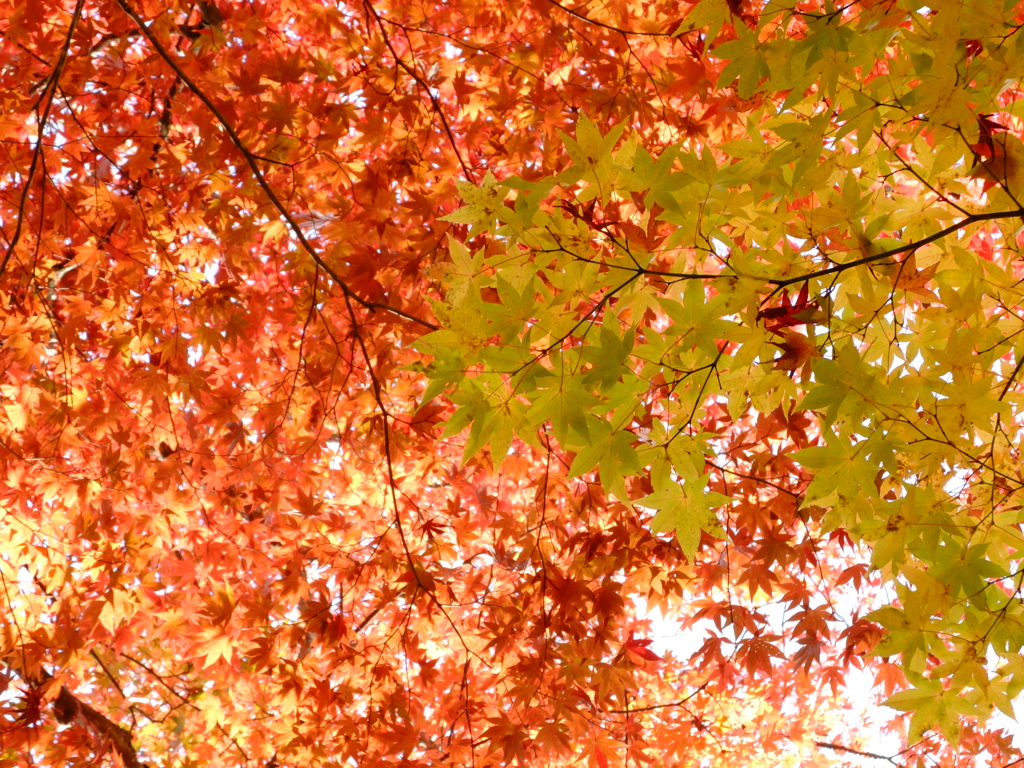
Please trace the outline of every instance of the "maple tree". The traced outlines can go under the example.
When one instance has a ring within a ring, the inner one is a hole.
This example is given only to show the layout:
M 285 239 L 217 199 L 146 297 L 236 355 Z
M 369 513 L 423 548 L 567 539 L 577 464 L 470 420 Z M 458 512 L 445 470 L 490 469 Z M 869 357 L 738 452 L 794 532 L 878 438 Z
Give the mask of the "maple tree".
M 352 2 L 104 0 L 0 1 L 0 371 L 0 596 L 0 765 L 618 765 L 1013 764 L 1022 754 L 991 714 L 1009 715 L 1024 684 L 1021 422 L 1024 357 L 1022 282 L 1024 4 L 971 0 L 608 2 Z M 885 755 L 845 718 L 847 681 L 868 676 L 906 747 Z M 662 650 L 651 611 L 665 616 L 697 652 Z

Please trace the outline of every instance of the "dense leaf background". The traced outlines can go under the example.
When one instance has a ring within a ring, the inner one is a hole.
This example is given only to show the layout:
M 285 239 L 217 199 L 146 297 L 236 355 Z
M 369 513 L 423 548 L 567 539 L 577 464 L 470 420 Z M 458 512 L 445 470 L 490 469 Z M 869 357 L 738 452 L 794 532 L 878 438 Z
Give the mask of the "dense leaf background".
M 1021 434 L 1024 351 L 1021 250 L 1024 174 L 1019 73 L 1024 72 L 1024 5 L 978 0 L 608 2 L 357 2 L 98 0 L 0 4 L 0 765 L 138 766 L 863 765 L 1011 766 L 1022 757 L 1004 723 L 1024 685 Z M 867 679 L 888 705 L 865 714 L 846 682 Z M 675 653 L 651 647 L 666 627 L 679 629 Z M 881 755 L 870 724 L 904 742 Z

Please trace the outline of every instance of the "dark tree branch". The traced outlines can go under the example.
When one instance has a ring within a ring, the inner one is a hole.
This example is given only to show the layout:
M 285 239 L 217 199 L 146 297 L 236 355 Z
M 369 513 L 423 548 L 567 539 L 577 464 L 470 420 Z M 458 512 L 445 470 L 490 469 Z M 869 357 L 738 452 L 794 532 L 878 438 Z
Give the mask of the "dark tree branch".
M 29 196 L 37 171 L 41 163 L 44 143 L 43 139 L 50 112 L 59 88 L 59 82 L 65 66 L 74 33 L 83 10 L 84 0 L 78 0 L 57 62 L 48 79 L 44 81 L 43 93 L 39 102 L 43 105 L 41 110 L 37 111 L 37 121 L 36 140 L 29 167 L 21 193 L 15 218 L 15 227 L 0 265 L 0 277 L 5 272 L 10 259 L 20 240 Z
M 402 310 L 380 303 L 368 301 L 359 296 L 321 256 L 304 235 L 300 225 L 270 185 L 257 162 L 257 157 L 242 140 L 234 128 L 212 100 L 185 72 L 178 62 L 158 40 L 134 9 L 124 0 L 116 0 L 117 4 L 135 23 L 157 53 L 202 103 L 218 122 L 238 152 L 242 155 L 256 182 L 278 214 L 291 230 L 294 237 L 301 247 L 331 278 L 339 287 L 346 297 L 368 310 L 381 309 L 436 331 L 437 326 Z
M 885 251 L 823 269 L 783 279 L 757 278 L 774 287 L 772 295 L 786 287 L 830 275 L 837 274 L 856 267 L 886 260 L 898 255 L 909 253 L 943 238 L 973 224 L 981 222 L 1024 217 L 1024 207 L 1016 210 L 987 212 L 969 215 L 957 222 L 922 239 L 910 242 Z M 716 274 L 679 272 L 655 270 L 637 266 L 632 267 L 576 256 L 576 260 L 595 264 L 644 276 L 668 278 L 679 280 L 714 280 L 734 278 L 738 275 L 732 272 L 723 272 Z M 623 247 L 622 243 L 608 233 L 603 233 L 615 245 Z M 565 250 L 560 248 L 550 250 Z
M 816 746 L 834 751 L 843 752 L 873 759 L 882 760 L 889 762 L 894 765 L 900 765 L 893 757 L 870 752 L 863 751 L 837 744 L 828 742 L 815 742 Z
M 586 23 L 614 32 L 627 36 L 663 37 L 670 38 L 675 36 L 669 33 L 636 31 L 620 28 L 609 24 L 592 19 L 578 11 L 565 6 L 555 0 L 547 0 L 551 4 L 577 19 Z
M 433 110 L 440 120 L 448 140 L 467 178 L 471 181 L 475 181 L 476 177 L 472 170 L 464 160 L 458 146 L 454 133 L 437 97 L 433 93 L 430 87 L 413 67 L 400 56 L 394 47 L 389 36 L 384 28 L 382 18 L 369 0 L 364 0 L 364 4 L 367 10 L 373 17 L 379 28 L 384 42 L 395 60 L 397 66 L 406 72 L 413 80 L 430 101 Z
M 793 284 L 806 282 L 813 279 L 839 273 L 855 267 L 885 260 L 895 256 L 910 252 L 943 238 L 961 229 L 974 223 L 1019 217 L 1024 216 L 1024 207 L 1017 210 L 989 212 L 970 215 L 959 221 L 922 239 L 905 244 L 878 254 L 868 256 L 821 270 L 780 280 L 766 280 L 769 284 L 775 286 L 774 293 L 783 288 Z
M 58 722 L 65 724 L 74 723 L 91 730 L 108 740 L 113 750 L 118 754 L 126 768 L 146 768 L 146 765 L 139 760 L 129 732 L 75 696 L 64 685 L 53 703 L 54 714 Z
M 684 706 L 689 701 L 707 688 L 710 683 L 706 682 L 682 699 L 673 702 L 632 708 L 616 709 L 607 710 L 611 713 L 618 714 L 630 714 L 639 713 L 680 706 Z
M 73 724 L 88 730 L 105 740 L 118 755 L 126 768 L 149 768 L 140 761 L 128 730 L 117 724 L 80 699 L 62 684 L 59 692 L 52 702 L 54 717 L 60 723 L 66 725 Z M 20 677 L 34 689 L 53 681 L 53 675 L 44 669 L 34 675 L 10 664 L 7 668 Z

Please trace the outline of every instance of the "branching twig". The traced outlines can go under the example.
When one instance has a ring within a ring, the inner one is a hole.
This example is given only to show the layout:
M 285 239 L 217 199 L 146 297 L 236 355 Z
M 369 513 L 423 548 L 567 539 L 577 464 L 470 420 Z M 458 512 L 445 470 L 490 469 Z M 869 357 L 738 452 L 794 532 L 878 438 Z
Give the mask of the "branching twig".
M 632 714 L 680 706 L 684 705 L 707 688 L 710 682 L 706 682 L 682 699 L 672 702 L 632 708 L 618 709 L 613 709 L 607 711 L 616 714 Z
M 877 254 L 867 256 L 818 271 L 779 280 L 766 280 L 768 284 L 775 286 L 773 294 L 785 287 L 793 284 L 806 282 L 813 279 L 839 273 L 855 267 L 885 260 L 895 256 L 914 251 L 974 223 L 1019 217 L 1024 216 L 1024 207 L 1014 210 L 989 212 L 970 215 L 959 221 L 922 239 L 899 246 Z
M 658 37 L 671 38 L 675 36 L 669 33 L 637 31 L 624 29 L 599 21 L 590 18 L 578 11 L 565 6 L 555 0 L 548 0 L 548 2 L 577 19 L 584 22 L 601 28 L 627 36 L 635 36 Z
M 471 181 L 475 181 L 476 177 L 472 170 L 464 160 L 458 147 L 454 133 L 447 117 L 442 109 L 438 99 L 432 91 L 430 87 L 413 67 L 402 58 L 395 49 L 389 36 L 384 28 L 382 18 L 369 0 L 364 0 L 364 4 L 367 10 L 374 18 L 380 30 L 383 40 L 396 62 L 396 66 L 404 70 L 413 80 L 430 101 L 434 112 L 438 115 L 449 142 L 467 178 Z
M 148 768 L 139 759 L 129 731 L 111 720 L 73 694 L 66 686 L 61 685 L 59 692 L 52 702 L 54 716 L 59 723 L 66 725 L 73 723 L 93 732 L 109 742 L 110 746 L 119 756 L 125 768 Z M 26 670 L 15 667 L 7 667 L 34 688 L 53 682 L 53 675 L 43 669 L 38 675 L 29 674 Z
M 20 240 L 29 194 L 42 158 L 44 133 L 59 86 L 59 81 L 66 63 L 74 32 L 82 13 L 85 0 L 78 0 L 57 62 L 46 83 L 40 102 L 43 106 L 41 111 L 37 112 L 36 140 L 29 167 L 22 190 L 15 219 L 15 228 L 3 258 L 0 262 L 0 277 L 4 273 L 11 257 Z
M 64 685 L 53 703 L 54 714 L 59 723 L 66 724 L 75 722 L 96 732 L 108 739 L 113 749 L 121 759 L 126 768 L 147 768 L 140 760 L 132 743 L 130 733 L 75 696 Z
M 863 751 L 837 744 L 828 742 L 815 742 L 816 746 L 834 751 L 844 752 L 874 759 L 887 761 L 894 765 L 900 765 L 893 757 L 870 752 Z
M 301 247 L 332 279 L 339 287 L 345 296 L 368 310 L 384 310 L 433 330 L 438 330 L 434 324 L 401 310 L 382 303 L 368 301 L 359 296 L 322 257 L 304 235 L 300 225 L 270 185 L 257 162 L 257 157 L 242 140 L 237 132 L 214 102 L 186 73 L 126 0 L 116 0 L 117 4 L 135 23 L 157 53 L 203 104 L 220 125 L 238 152 L 242 155 L 256 182 L 286 224 Z

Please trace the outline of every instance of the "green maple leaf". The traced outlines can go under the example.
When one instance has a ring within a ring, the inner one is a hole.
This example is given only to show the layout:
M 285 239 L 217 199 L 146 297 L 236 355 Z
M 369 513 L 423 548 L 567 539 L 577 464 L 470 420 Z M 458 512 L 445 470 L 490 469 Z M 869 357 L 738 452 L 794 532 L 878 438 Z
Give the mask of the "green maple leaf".
M 558 177 L 561 184 L 570 184 L 583 179 L 601 184 L 608 181 L 612 172 L 613 162 L 613 151 L 626 126 L 622 124 L 614 126 L 604 137 L 593 122 L 585 115 L 581 115 L 576 125 L 576 136 L 575 140 L 563 133 L 561 135 L 568 153 L 574 165 Z
M 575 477 L 592 470 L 596 465 L 599 469 L 602 483 L 610 493 L 625 502 L 628 498 L 624 482 L 624 477 L 639 473 L 641 465 L 636 452 L 632 445 L 636 438 L 632 433 L 622 430 L 613 430 L 607 422 L 598 419 L 589 430 L 591 441 L 577 453 L 569 472 L 570 477 Z
M 735 324 L 720 320 L 725 299 L 720 296 L 708 301 L 706 297 L 703 283 L 696 280 L 689 280 L 686 285 L 681 302 L 671 298 L 662 298 L 660 302 L 665 312 L 673 321 L 673 325 L 666 331 L 666 335 L 676 335 L 682 337 L 685 346 L 695 346 L 709 356 L 713 357 L 718 354 L 717 341 L 726 337 L 735 328 Z
M 470 236 L 475 235 L 493 228 L 503 205 L 503 201 L 509 189 L 497 180 L 489 170 L 479 185 L 466 182 L 457 181 L 456 186 L 465 205 L 440 219 L 444 221 L 470 225 Z
M 707 491 L 709 475 L 704 475 L 695 480 L 677 481 L 667 478 L 664 487 L 634 502 L 638 506 L 658 510 L 650 526 L 654 533 L 664 533 L 675 531 L 681 547 L 688 560 L 692 562 L 700 541 L 701 530 L 720 536 L 721 526 L 713 509 L 729 502 L 729 498 L 719 493 Z

